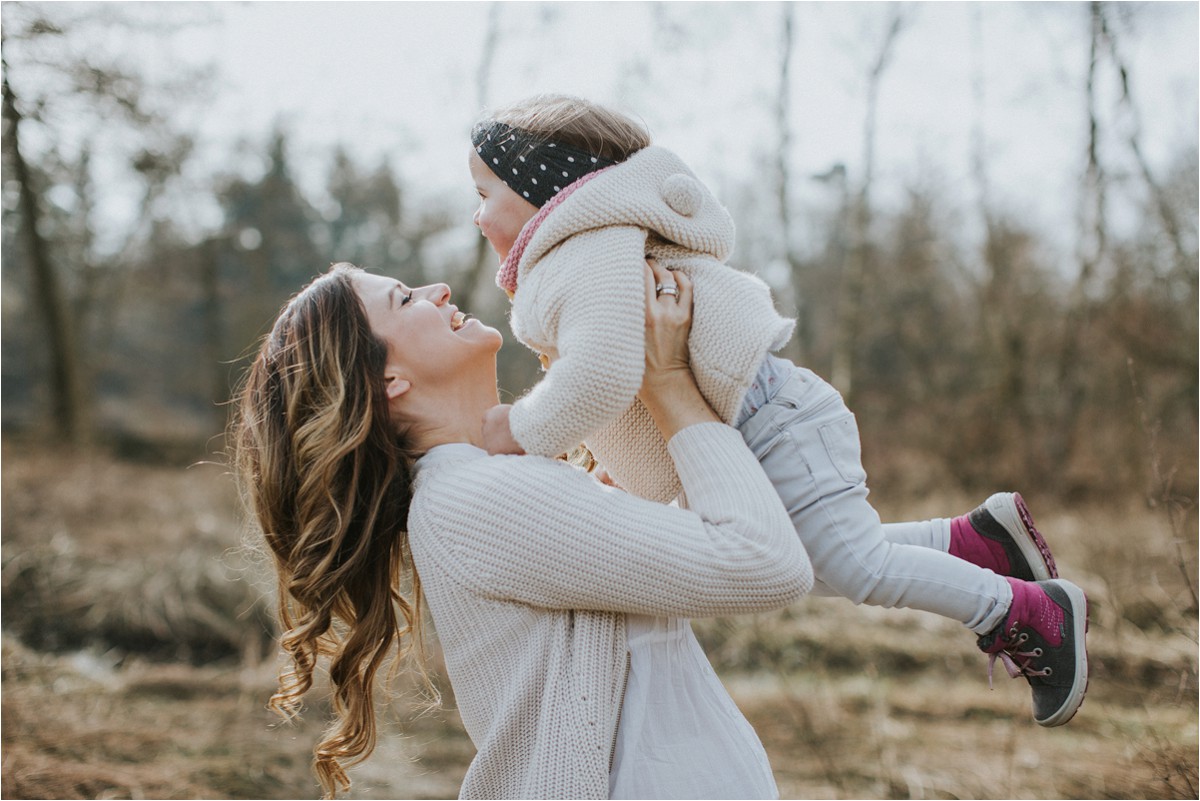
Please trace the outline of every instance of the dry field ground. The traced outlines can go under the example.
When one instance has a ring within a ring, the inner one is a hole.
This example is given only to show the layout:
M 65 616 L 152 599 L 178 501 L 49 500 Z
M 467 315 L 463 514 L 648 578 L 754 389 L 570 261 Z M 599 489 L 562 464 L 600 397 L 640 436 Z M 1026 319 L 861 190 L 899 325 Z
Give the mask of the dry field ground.
M 100 456 L 45 452 L 7 441 L 3 449 L 3 797 L 12 798 L 304 798 L 318 795 L 306 765 L 325 710 L 318 692 L 300 725 L 279 726 L 264 705 L 273 688 L 275 666 L 260 565 L 242 548 L 232 484 L 217 465 L 176 468 L 128 464 Z M 1054 548 L 1063 574 L 1083 586 L 1093 603 L 1089 647 L 1093 667 L 1090 691 L 1079 715 L 1066 727 L 1045 731 L 1031 722 L 1027 687 L 998 670 L 995 690 L 988 690 L 985 661 L 961 627 L 922 613 L 854 607 L 844 600 L 811 598 L 781 613 L 737 620 L 697 621 L 697 631 L 735 698 L 764 740 L 784 798 L 1196 798 L 1198 751 L 1196 561 L 1197 527 L 1194 509 L 1173 527 L 1165 513 L 1135 499 L 1068 509 L 1039 498 L 1035 488 L 1022 488 Z M 452 798 L 472 753 L 443 678 L 443 705 L 426 712 L 403 678 L 385 716 L 385 730 L 374 758 L 352 771 L 356 798 Z M 876 498 L 885 520 L 912 519 L 968 509 L 978 498 L 947 497 L 916 502 Z

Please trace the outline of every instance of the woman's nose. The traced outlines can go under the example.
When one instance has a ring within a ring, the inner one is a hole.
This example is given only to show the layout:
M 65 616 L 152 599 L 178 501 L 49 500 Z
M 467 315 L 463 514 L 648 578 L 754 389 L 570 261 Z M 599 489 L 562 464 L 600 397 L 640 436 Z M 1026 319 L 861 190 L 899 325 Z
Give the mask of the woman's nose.
M 442 305 L 449 301 L 451 294 L 451 289 L 446 283 L 437 283 L 421 288 L 421 292 L 425 299 L 436 305 Z

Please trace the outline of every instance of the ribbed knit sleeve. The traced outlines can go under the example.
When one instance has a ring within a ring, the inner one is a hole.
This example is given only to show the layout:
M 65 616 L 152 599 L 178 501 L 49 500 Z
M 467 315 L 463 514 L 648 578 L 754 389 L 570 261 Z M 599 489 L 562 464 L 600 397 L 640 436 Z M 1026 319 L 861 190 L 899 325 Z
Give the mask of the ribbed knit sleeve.
M 725 615 L 773 609 L 791 603 L 813 586 L 809 560 L 772 485 L 735 430 L 717 422 L 691 426 L 675 435 L 669 444 L 691 507 L 685 510 L 648 501 L 602 485 L 582 471 L 561 462 L 529 456 L 495 456 L 439 470 L 425 488 L 409 528 L 436 531 L 436 544 L 428 538 L 421 547 L 461 584 L 483 597 L 551 609 L 583 609 L 682 617 Z
M 619 417 L 632 403 L 641 383 L 644 370 L 644 269 L 645 230 L 627 226 L 611 226 L 577 234 L 566 241 L 539 265 L 532 312 L 547 341 L 554 343 L 556 356 L 542 380 L 512 407 L 509 420 L 511 432 L 527 453 L 555 457 L 579 445 L 587 436 Z

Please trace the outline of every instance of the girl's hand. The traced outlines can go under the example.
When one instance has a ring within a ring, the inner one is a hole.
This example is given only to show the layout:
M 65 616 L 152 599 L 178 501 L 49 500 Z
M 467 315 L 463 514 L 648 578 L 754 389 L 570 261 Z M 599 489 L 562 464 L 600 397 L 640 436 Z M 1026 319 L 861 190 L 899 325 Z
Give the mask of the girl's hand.
M 484 448 L 492 455 L 499 454 L 525 454 L 524 450 L 514 438 L 509 425 L 510 404 L 502 404 L 490 408 L 485 414 L 482 431 Z
M 700 393 L 691 371 L 688 346 L 692 307 L 692 283 L 684 273 L 669 271 L 648 258 L 646 276 L 646 371 L 638 396 L 651 414 L 665 440 L 684 427 L 698 422 L 720 422 L 718 418 Z

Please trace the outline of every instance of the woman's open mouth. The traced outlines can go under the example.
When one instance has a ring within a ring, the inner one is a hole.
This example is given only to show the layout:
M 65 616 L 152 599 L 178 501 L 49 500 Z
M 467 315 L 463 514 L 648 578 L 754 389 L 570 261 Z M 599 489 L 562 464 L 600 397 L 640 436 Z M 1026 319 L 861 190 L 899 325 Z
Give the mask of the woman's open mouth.
M 468 316 L 460 311 L 456 310 L 452 315 L 450 321 L 450 326 L 453 331 L 457 331 L 465 325 L 468 319 Z

